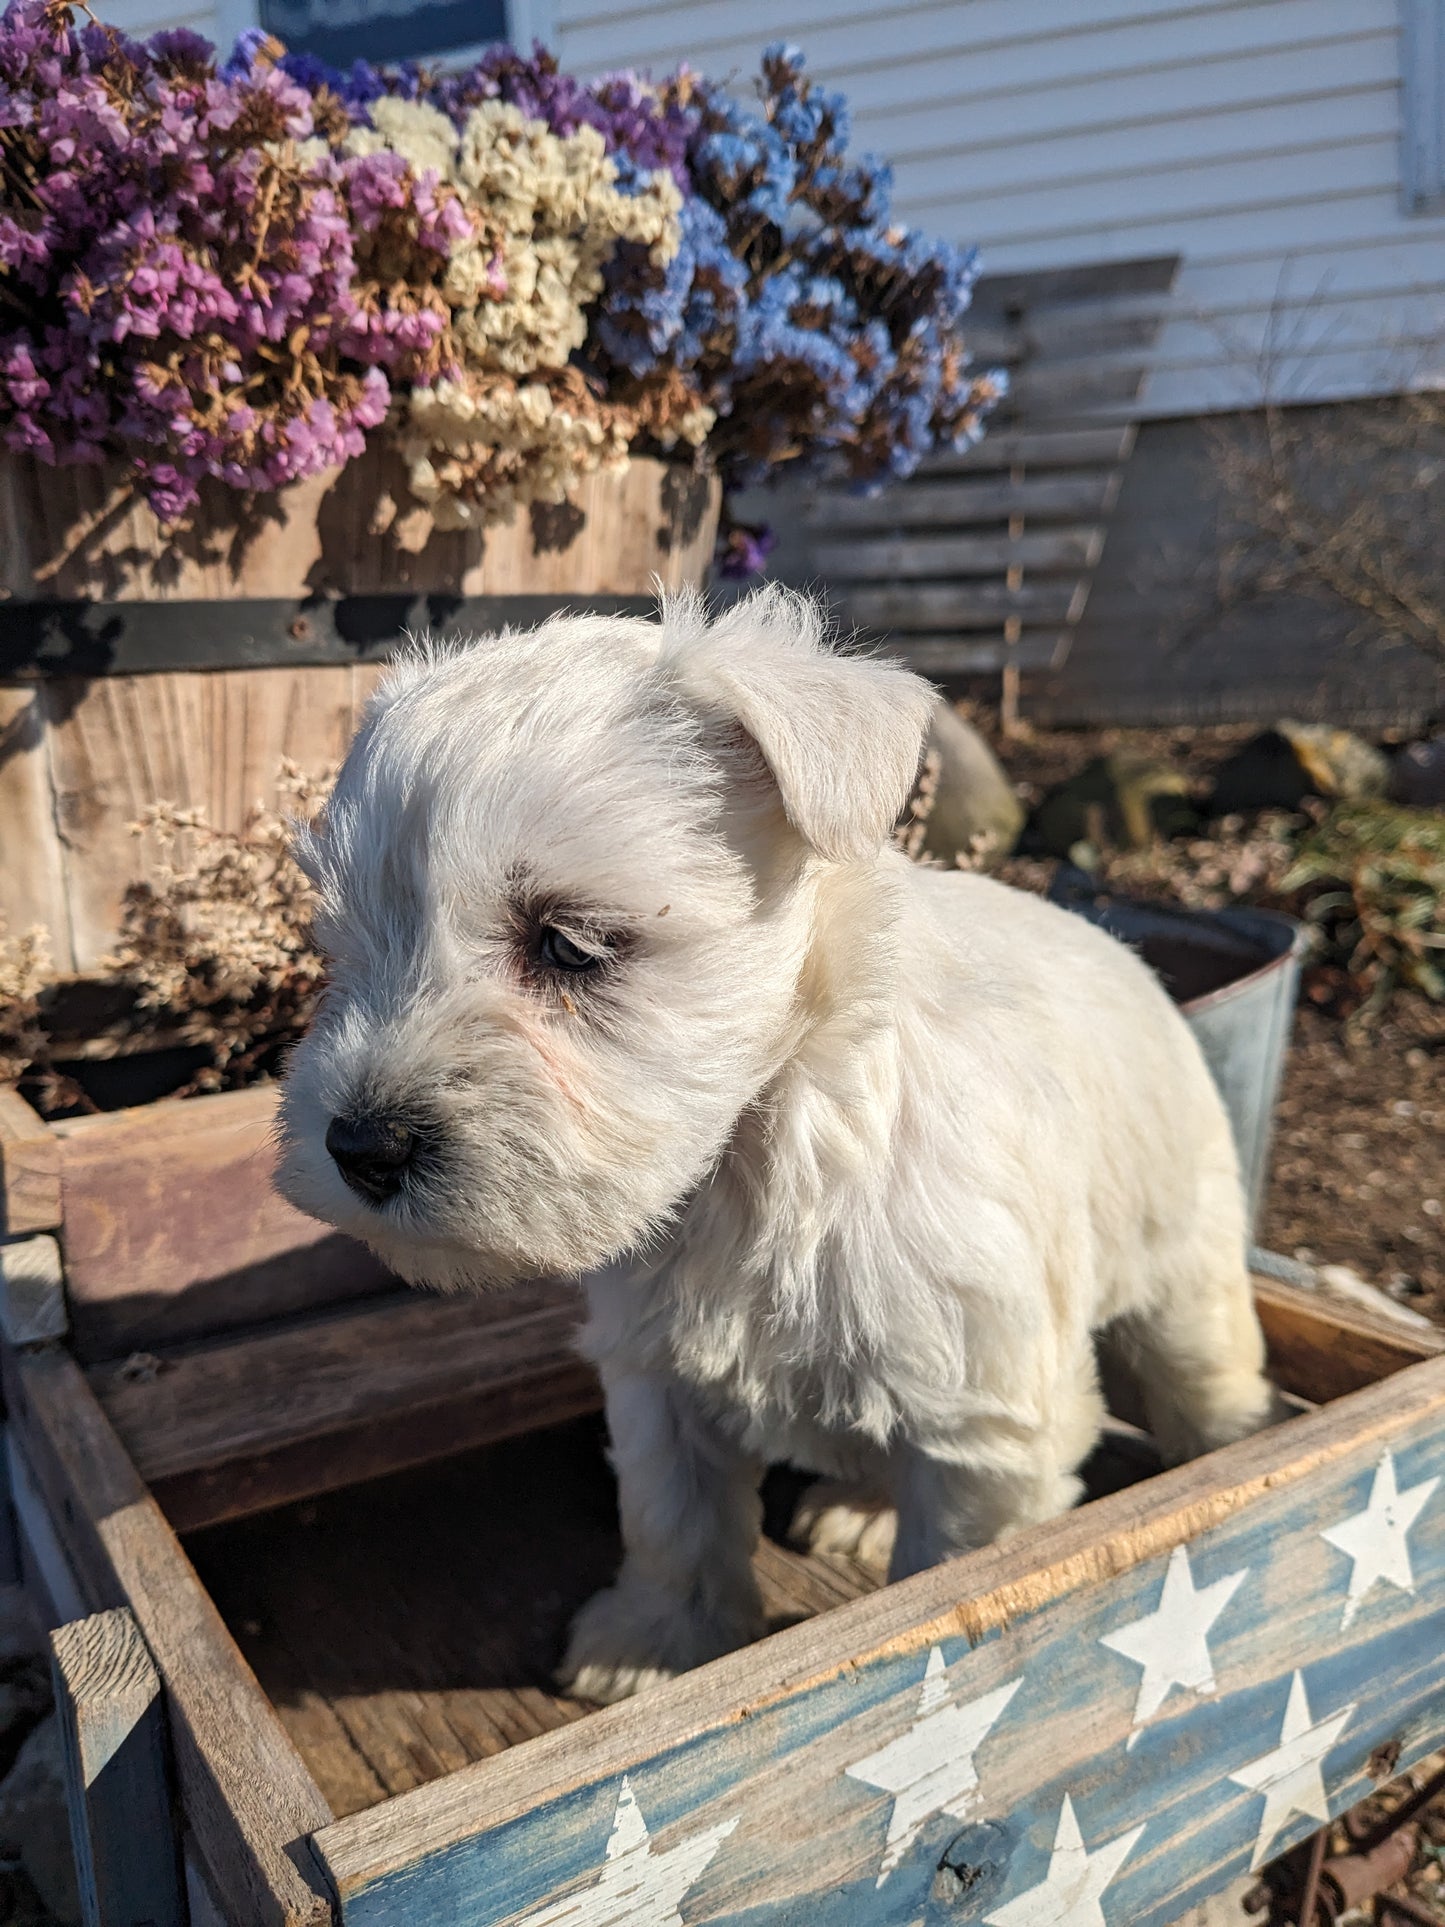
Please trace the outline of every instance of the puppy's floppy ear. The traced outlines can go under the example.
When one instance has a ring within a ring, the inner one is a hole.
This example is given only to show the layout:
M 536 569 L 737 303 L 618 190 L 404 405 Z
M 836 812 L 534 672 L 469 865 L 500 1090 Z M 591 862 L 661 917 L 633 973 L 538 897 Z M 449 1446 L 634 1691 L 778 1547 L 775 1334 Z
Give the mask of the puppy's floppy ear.
M 888 837 L 916 777 L 928 722 L 937 698 L 930 686 L 904 669 L 884 661 L 834 654 L 823 645 L 821 612 L 810 599 L 771 587 L 748 597 L 707 627 L 700 606 L 689 601 L 667 610 L 661 663 L 687 698 L 700 709 L 730 717 L 752 738 L 771 772 L 790 822 L 816 851 L 832 860 L 855 860 L 876 851 Z

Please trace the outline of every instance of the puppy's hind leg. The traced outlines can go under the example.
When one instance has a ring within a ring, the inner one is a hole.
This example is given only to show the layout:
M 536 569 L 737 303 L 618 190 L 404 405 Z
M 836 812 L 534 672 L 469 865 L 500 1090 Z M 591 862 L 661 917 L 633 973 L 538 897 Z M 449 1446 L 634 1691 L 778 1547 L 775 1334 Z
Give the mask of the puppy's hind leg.
M 788 1544 L 801 1551 L 842 1555 L 887 1570 L 897 1532 L 897 1512 L 888 1493 L 840 1480 L 819 1479 L 803 1493 L 795 1509 L 788 1530 Z
M 603 1369 L 613 1466 L 617 1472 L 624 1557 L 615 1584 L 592 1597 L 574 1618 L 558 1681 L 578 1697 L 605 1703 L 625 1698 L 761 1636 L 765 1617 L 751 1562 L 761 1529 L 760 1466 L 750 1460 L 701 1412 L 682 1386 L 666 1376 Z
M 1106 1337 L 1138 1380 L 1149 1426 L 1167 1463 L 1180 1463 L 1256 1432 L 1287 1414 L 1276 1392 L 1263 1375 L 1264 1347 L 1243 1252 L 1243 1237 L 1202 1237 L 1191 1249 L 1172 1257 L 1157 1279 L 1155 1300 L 1146 1311 L 1119 1319 Z
M 1046 1416 L 1031 1424 L 996 1416 L 969 1419 L 955 1437 L 903 1448 L 897 1463 L 898 1532 L 888 1573 L 893 1582 L 957 1555 L 983 1546 L 1068 1511 L 1083 1493 L 1077 1469 L 1097 1441 L 1105 1414 L 1090 1351 L 1063 1377 L 1046 1403 Z

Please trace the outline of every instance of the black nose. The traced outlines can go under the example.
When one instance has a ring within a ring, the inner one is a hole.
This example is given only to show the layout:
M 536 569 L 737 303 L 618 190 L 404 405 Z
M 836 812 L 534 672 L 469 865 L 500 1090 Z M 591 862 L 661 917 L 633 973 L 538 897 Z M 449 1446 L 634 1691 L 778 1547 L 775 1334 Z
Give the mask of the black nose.
M 326 1133 L 325 1145 L 348 1185 L 372 1201 L 382 1201 L 396 1194 L 417 1147 L 417 1137 L 411 1128 L 394 1117 L 373 1115 L 333 1118 Z

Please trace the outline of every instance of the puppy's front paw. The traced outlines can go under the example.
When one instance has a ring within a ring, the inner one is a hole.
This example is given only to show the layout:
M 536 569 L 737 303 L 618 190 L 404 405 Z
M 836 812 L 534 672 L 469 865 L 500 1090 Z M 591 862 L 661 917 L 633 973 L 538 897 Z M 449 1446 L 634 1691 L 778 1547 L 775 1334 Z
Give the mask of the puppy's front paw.
M 577 1697 L 607 1705 L 648 1689 L 760 1636 L 762 1624 L 727 1625 L 697 1618 L 660 1593 L 621 1582 L 592 1596 L 572 1621 L 567 1650 L 556 1676 L 559 1687 Z

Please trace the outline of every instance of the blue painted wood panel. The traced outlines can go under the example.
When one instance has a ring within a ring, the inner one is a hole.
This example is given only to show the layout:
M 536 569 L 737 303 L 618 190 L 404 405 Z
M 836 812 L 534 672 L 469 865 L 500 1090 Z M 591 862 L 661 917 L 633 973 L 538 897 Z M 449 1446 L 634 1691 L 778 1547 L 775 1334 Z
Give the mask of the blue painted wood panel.
M 853 1927 L 969 1921 L 1011 1927 L 1160 1927 L 1226 1880 L 1284 1849 L 1367 1792 L 1374 1749 L 1396 1740 L 1406 1765 L 1445 1735 L 1445 1432 L 1437 1413 L 1371 1434 L 1343 1458 L 1302 1465 L 1222 1523 L 1114 1578 L 1091 1581 L 977 1639 L 928 1636 L 785 1696 L 485 1831 L 486 1770 L 471 1769 L 477 1829 L 424 1859 L 361 1879 L 337 1872 L 346 1927 L 646 1927 L 703 1922 L 745 1927 Z M 378 1826 L 435 1793 L 435 1786 L 376 1811 Z

